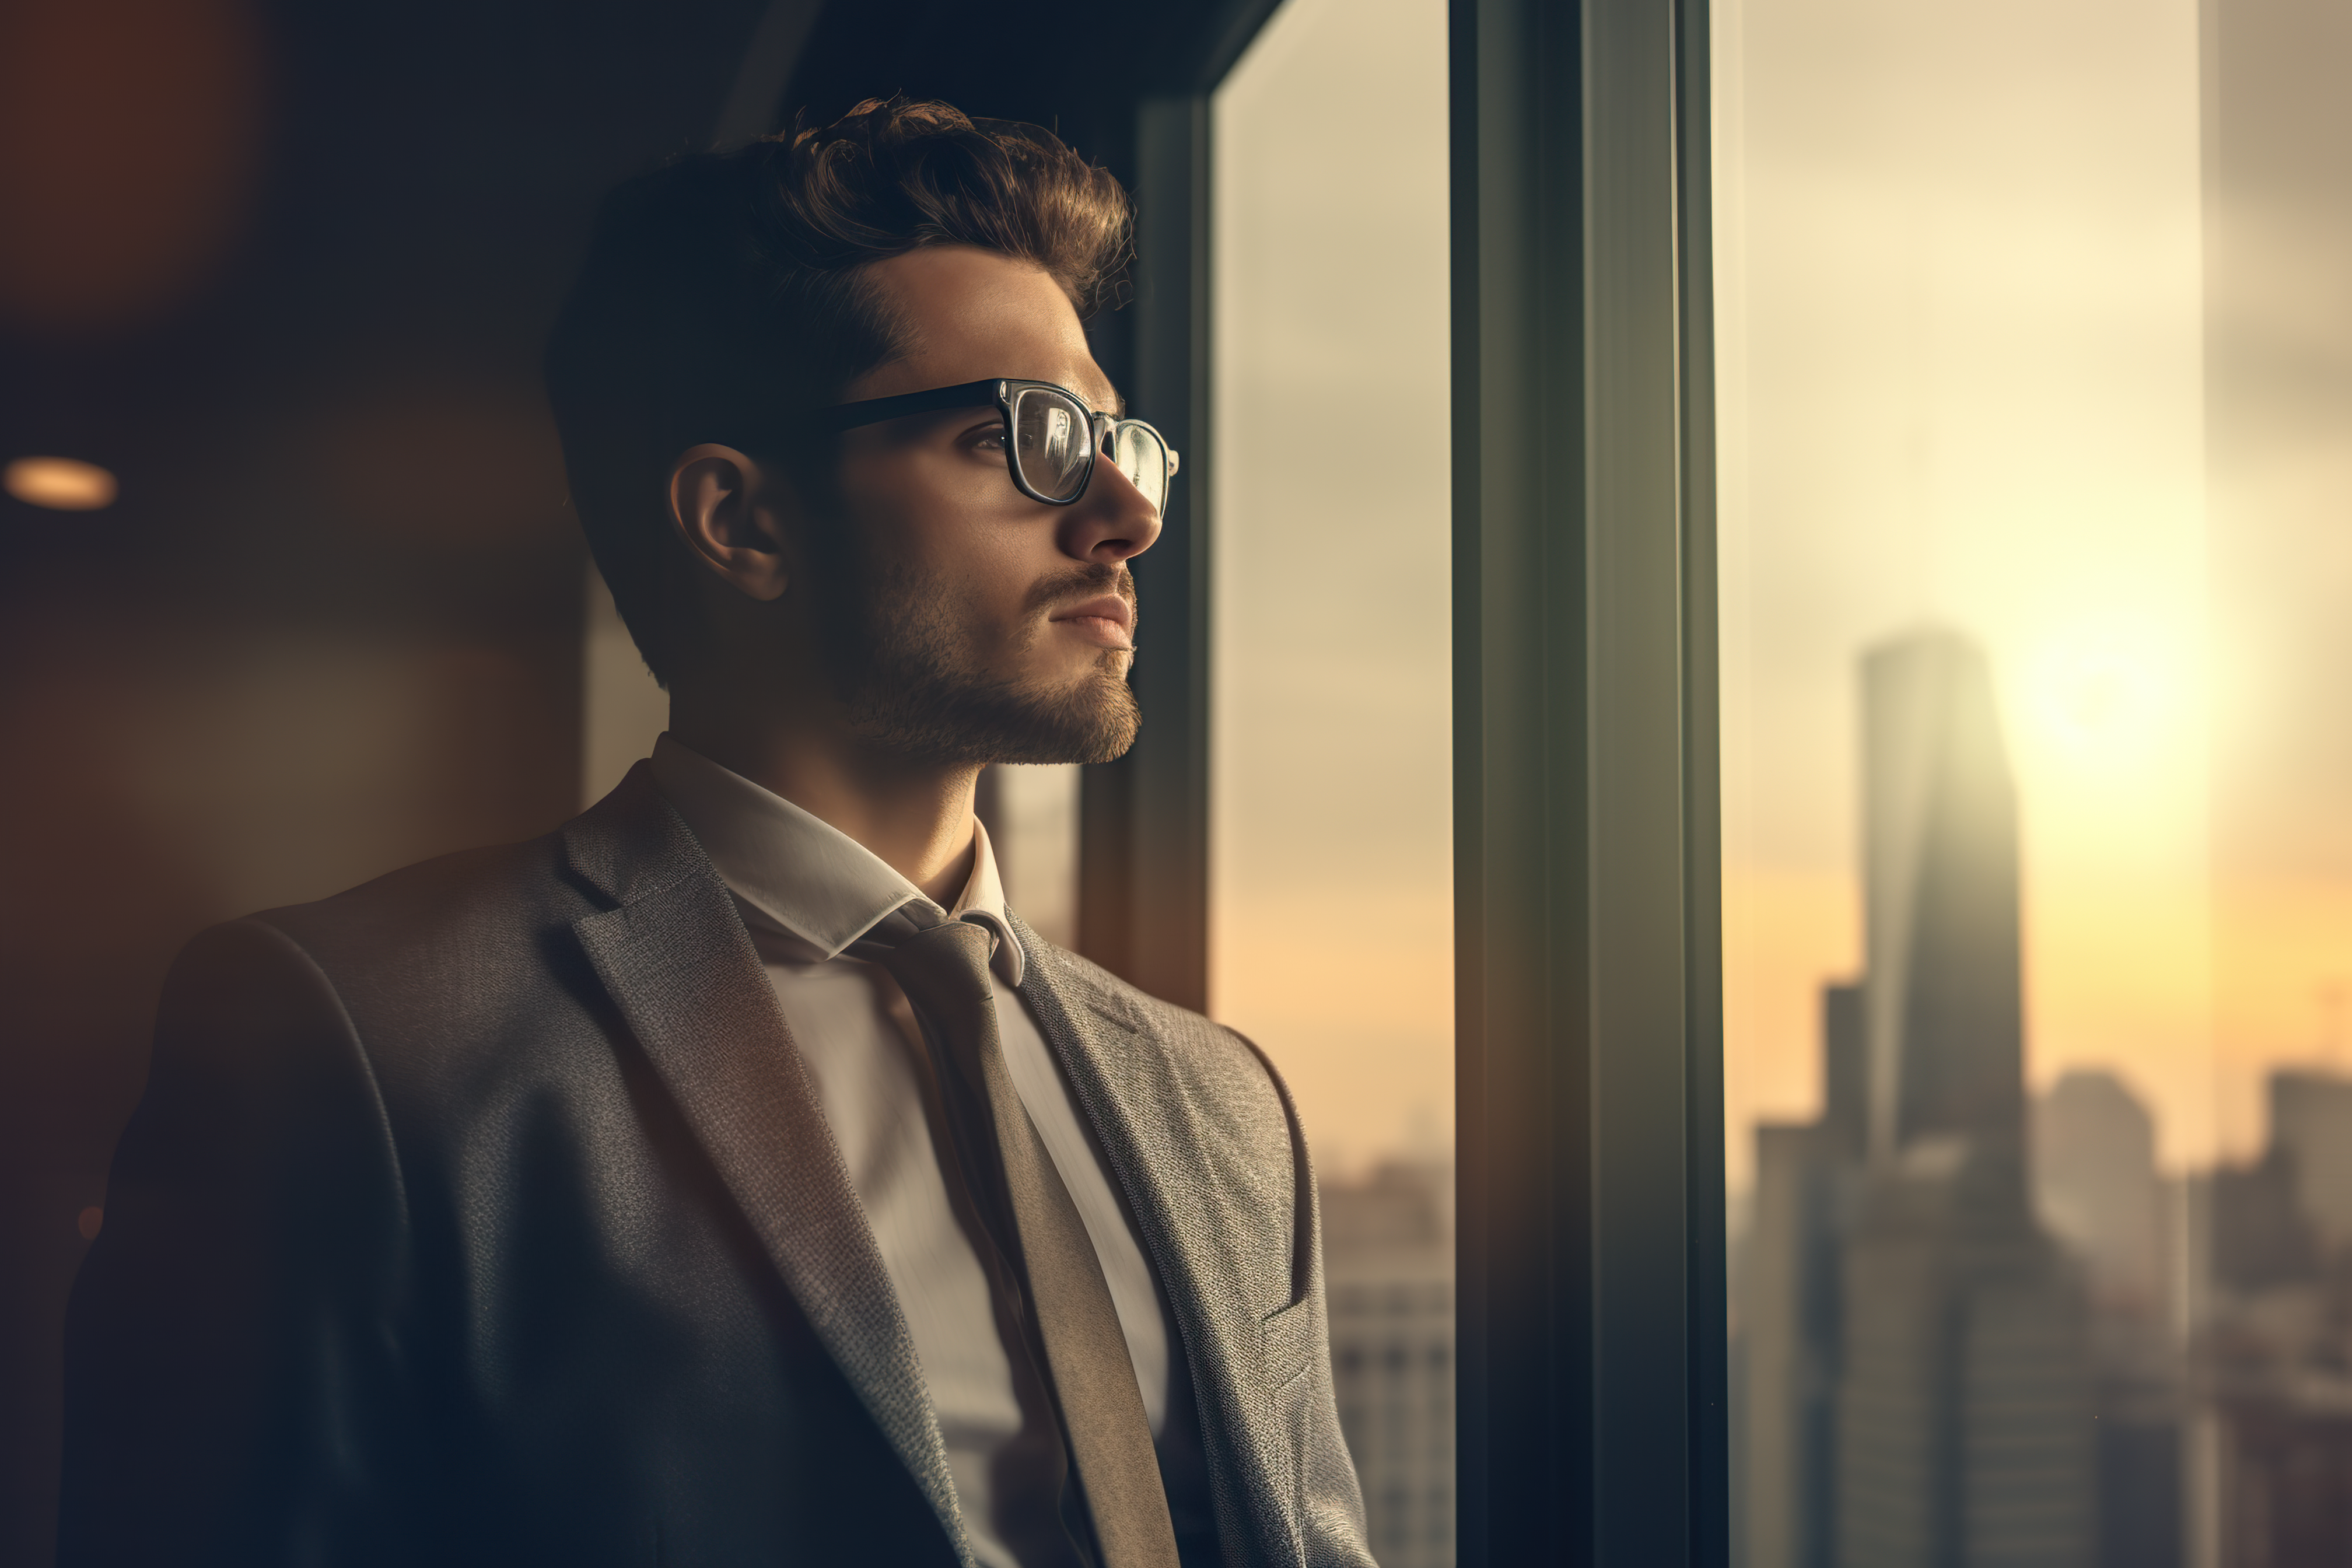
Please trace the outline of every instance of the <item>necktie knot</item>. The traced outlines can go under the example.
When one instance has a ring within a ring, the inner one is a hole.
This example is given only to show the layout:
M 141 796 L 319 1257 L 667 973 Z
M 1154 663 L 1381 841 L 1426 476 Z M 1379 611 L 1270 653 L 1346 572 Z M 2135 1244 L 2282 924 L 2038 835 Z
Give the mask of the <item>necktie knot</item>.
M 994 1006 L 989 964 L 994 943 L 989 932 L 969 921 L 950 920 L 925 929 L 895 934 L 890 942 L 870 940 L 855 944 L 852 952 L 880 966 L 897 981 L 919 1013 L 929 1013 L 944 1023 L 962 1021 L 973 1006 Z

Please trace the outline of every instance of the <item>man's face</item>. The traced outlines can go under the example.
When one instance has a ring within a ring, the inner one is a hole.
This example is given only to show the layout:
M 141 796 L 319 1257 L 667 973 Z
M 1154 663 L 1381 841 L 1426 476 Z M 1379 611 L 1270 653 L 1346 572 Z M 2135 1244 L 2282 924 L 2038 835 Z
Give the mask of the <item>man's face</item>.
M 1097 462 L 1087 492 L 1072 506 L 1048 506 L 1023 495 L 1007 472 L 1003 424 L 992 405 L 913 416 L 845 435 L 833 517 L 815 520 L 811 554 L 824 563 L 814 605 L 827 670 L 860 731 L 913 760 L 966 763 L 1105 762 L 1130 746 L 1140 720 L 1126 679 L 1133 658 L 1134 590 L 1125 562 L 1154 542 L 1160 523 L 1156 510 L 1110 461 Z M 1052 382 L 1078 394 L 1097 410 L 1117 411 L 1116 393 L 1091 356 L 1075 310 L 1045 272 L 998 253 L 940 245 L 875 264 L 869 275 L 883 308 L 900 323 L 909 352 L 852 384 L 844 401 L 864 400 L 1001 376 Z

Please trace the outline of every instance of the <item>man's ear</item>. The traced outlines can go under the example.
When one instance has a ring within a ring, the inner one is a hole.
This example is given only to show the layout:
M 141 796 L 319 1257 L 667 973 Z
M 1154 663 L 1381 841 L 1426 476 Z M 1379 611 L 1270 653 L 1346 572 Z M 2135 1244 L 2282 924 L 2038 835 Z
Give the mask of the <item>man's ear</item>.
M 786 515 L 798 502 L 781 473 L 733 447 L 704 443 L 688 448 L 676 458 L 669 479 L 667 499 L 673 527 L 696 557 L 749 598 L 768 603 L 782 597 L 790 584 L 785 533 Z

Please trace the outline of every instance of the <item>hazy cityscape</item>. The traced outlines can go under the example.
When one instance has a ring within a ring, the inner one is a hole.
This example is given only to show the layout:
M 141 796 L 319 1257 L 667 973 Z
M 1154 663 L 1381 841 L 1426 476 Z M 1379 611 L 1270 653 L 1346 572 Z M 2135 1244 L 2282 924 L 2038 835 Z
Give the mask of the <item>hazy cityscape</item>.
M 1365 1496 L 1371 1546 L 1383 1568 L 1451 1568 L 1454 1561 L 1454 1437 L 1453 1169 L 1450 1157 L 1434 1154 L 1383 1161 L 1360 1179 L 1323 1182 L 1321 1193 L 1333 1364 L 1339 1416 Z
M 1934 630 L 1880 645 L 1862 661 L 1864 974 L 1822 992 L 1820 1116 L 1754 1127 L 1754 1180 L 1734 1257 L 1735 1492 L 1745 1568 L 2312 1568 L 2352 1561 L 2352 1080 L 2326 1069 L 2277 1068 L 2268 1078 L 2268 1138 L 2256 1160 L 2179 1175 L 2159 1171 L 2155 1119 L 2118 1072 L 2076 1068 L 2029 1100 L 2023 1064 L 2017 803 L 1984 657 L 1965 637 Z

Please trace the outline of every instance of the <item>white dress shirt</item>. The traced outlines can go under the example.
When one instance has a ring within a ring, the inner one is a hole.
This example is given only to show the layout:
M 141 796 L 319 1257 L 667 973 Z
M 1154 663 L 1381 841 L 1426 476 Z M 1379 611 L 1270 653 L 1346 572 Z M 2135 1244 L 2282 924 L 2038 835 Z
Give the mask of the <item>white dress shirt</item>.
M 1154 1273 L 1048 1047 L 1015 993 L 1026 958 L 1005 919 L 1002 888 L 985 831 L 975 819 L 975 866 L 955 908 L 944 911 L 877 856 L 830 825 L 663 734 L 651 757 L 655 782 L 705 849 L 743 915 L 793 1037 L 807 1066 L 908 1323 L 938 1417 L 975 1557 L 989 1568 L 1021 1568 L 995 1529 L 989 1486 L 992 1457 L 1022 1425 L 1011 1366 L 980 1260 L 954 1212 L 923 1103 L 915 1044 L 896 1016 L 906 1003 L 881 970 L 844 952 L 887 915 L 908 903 L 982 925 L 995 939 L 991 964 L 998 1026 L 1009 1074 L 1092 1239 L 1129 1350 L 1174 1512 L 1206 1504 L 1195 1483 L 1204 1473 L 1189 1388 L 1174 1389 L 1176 1335 Z

